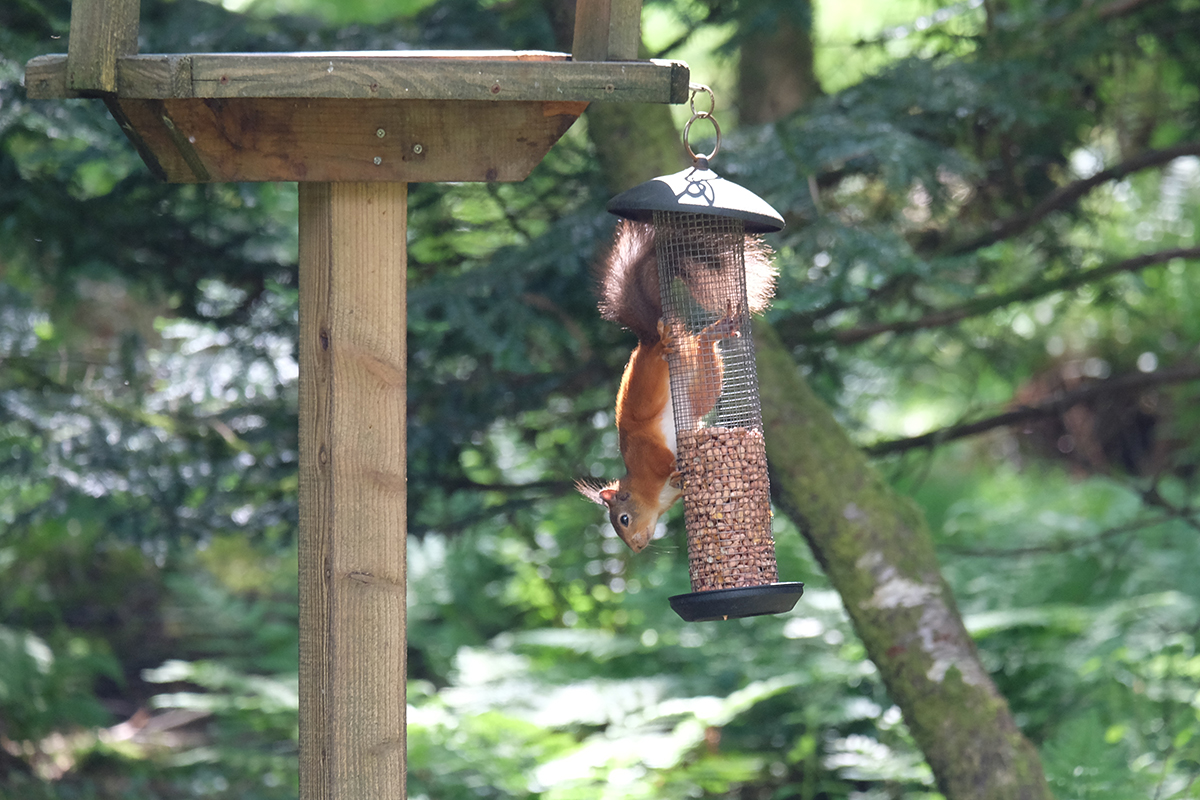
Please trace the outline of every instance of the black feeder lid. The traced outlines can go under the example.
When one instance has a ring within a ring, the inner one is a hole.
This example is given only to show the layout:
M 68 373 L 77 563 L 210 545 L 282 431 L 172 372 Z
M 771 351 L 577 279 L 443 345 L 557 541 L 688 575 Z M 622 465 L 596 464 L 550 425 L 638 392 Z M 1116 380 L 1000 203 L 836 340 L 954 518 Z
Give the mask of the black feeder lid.
M 789 612 L 793 608 L 803 593 L 803 582 L 783 582 L 756 586 L 696 592 L 669 597 L 670 605 L 683 620 L 689 622 L 719 620 Z
M 652 223 L 654 211 L 706 214 L 743 219 L 747 233 L 767 233 L 781 230 L 785 224 L 781 215 L 764 200 L 744 187 L 720 177 L 708 167 L 707 158 L 698 158 L 694 166 L 670 175 L 657 177 L 632 188 L 612 198 L 606 207 L 609 212 L 639 222 Z

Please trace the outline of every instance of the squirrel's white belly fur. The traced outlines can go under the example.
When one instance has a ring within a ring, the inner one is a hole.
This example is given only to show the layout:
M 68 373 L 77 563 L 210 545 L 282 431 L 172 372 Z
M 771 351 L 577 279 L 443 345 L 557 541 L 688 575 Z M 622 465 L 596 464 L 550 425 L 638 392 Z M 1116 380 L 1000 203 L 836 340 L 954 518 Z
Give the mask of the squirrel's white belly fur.
M 667 400 L 664 408 L 660 415 L 659 422 L 660 428 L 666 445 L 674 455 L 678 453 L 677 444 L 677 438 L 673 405 L 670 387 L 668 380 L 667 395 Z
M 673 404 L 670 391 L 670 386 L 668 381 L 667 402 L 659 418 L 659 425 L 666 445 L 674 455 L 678 456 L 677 437 Z M 659 496 L 659 509 L 666 509 L 676 501 L 682 493 L 681 488 L 673 485 L 671 480 L 664 484 Z

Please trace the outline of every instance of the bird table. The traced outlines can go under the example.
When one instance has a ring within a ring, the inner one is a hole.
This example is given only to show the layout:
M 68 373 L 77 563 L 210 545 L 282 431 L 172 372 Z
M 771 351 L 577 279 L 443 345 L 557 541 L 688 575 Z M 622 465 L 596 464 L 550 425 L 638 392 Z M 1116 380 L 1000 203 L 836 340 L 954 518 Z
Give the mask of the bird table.
M 25 67 L 28 98 L 101 98 L 151 172 L 167 182 L 295 181 L 299 183 L 300 366 L 299 463 L 300 786 L 302 799 L 404 798 L 406 758 L 406 184 L 433 181 L 518 181 L 526 177 L 590 102 L 682 103 L 687 99 L 689 70 L 682 62 L 638 59 L 641 0 L 578 0 L 573 52 L 453 51 L 137 54 L 139 0 L 73 0 L 68 53 L 35 57 Z

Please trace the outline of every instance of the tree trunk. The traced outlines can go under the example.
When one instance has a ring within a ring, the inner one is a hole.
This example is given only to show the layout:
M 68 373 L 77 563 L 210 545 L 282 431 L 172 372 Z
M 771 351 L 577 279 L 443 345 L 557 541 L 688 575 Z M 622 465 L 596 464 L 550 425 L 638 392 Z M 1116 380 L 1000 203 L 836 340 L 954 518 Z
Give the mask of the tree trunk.
M 769 19 L 754 20 L 752 29 L 745 33 L 740 47 L 736 105 L 738 109 L 740 122 L 744 124 L 761 124 L 774 121 L 794 112 L 822 92 L 814 71 L 811 32 L 811 3 L 798 2 L 791 5 L 781 5 Z
M 767 324 L 755 324 L 755 336 L 765 432 L 774 494 L 778 506 L 798 525 L 840 595 L 857 632 L 934 773 L 939 790 L 950 800 L 1038 800 L 1051 797 L 1036 750 L 1017 728 L 1007 704 L 984 669 L 939 568 L 928 528 L 919 510 L 885 484 L 799 374 L 791 355 Z
M 684 169 L 688 162 L 669 107 L 661 104 L 608 103 L 596 102 L 590 104 L 584 115 L 589 139 L 593 144 L 607 189 L 614 195 L 652 178 Z M 575 0 L 543 0 L 559 49 L 571 51 L 574 31 Z M 643 44 L 639 49 L 639 58 L 648 58 L 648 52 Z
M 595 148 L 607 189 L 614 195 L 651 178 L 685 169 L 688 161 L 668 106 L 620 103 L 592 103 L 585 113 L 589 136 Z

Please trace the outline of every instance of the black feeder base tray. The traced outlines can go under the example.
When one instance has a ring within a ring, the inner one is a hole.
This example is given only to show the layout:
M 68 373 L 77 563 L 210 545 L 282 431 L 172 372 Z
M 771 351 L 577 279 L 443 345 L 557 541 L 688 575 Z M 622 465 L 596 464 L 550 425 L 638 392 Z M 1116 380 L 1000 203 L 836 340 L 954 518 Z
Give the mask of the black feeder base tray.
M 688 622 L 718 620 L 783 613 L 791 610 L 803 593 L 803 582 L 783 582 L 757 586 L 697 592 L 669 597 L 672 609 L 684 620 Z

